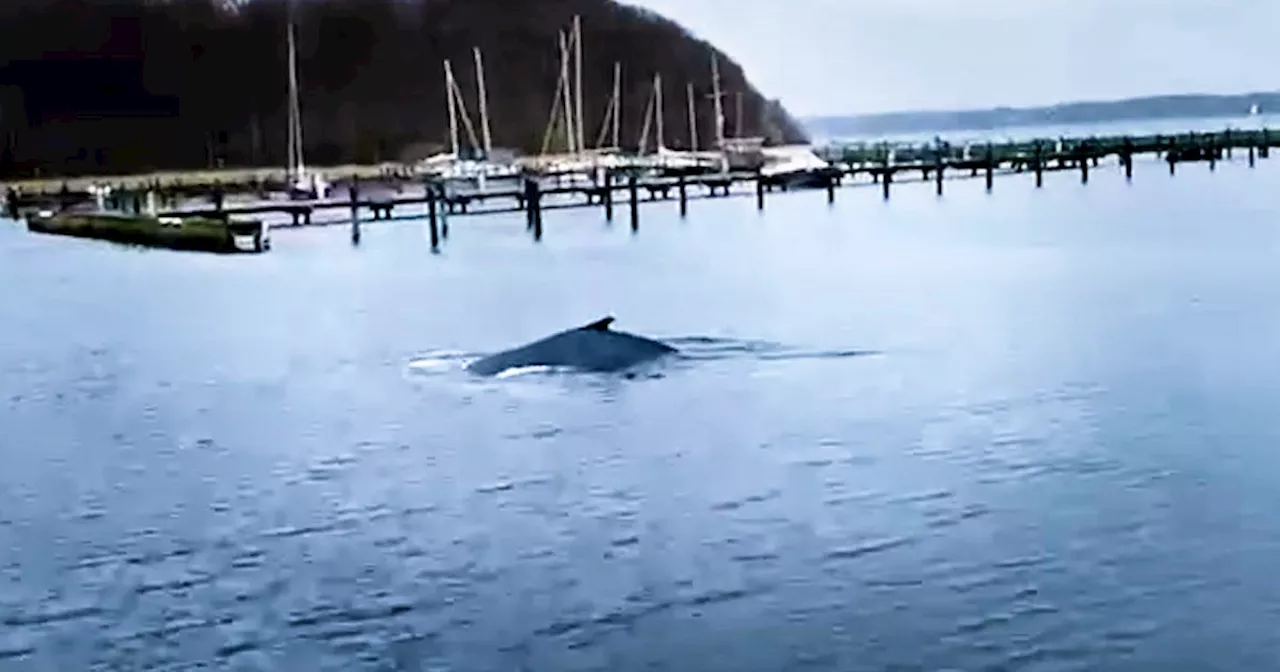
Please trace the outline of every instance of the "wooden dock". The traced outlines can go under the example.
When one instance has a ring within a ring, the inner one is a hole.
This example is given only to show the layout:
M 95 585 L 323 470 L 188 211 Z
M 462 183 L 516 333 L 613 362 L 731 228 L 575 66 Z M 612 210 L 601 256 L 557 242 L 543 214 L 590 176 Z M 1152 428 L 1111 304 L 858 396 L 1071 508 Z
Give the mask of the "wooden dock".
M 1166 162 L 1171 175 L 1182 162 L 1206 162 L 1210 168 L 1240 152 L 1251 166 L 1269 156 L 1270 149 L 1280 144 L 1280 134 L 1272 129 L 1167 135 L 1058 138 L 959 146 L 940 141 L 926 146 L 877 143 L 827 147 L 817 150 L 828 166 L 806 172 L 798 182 L 795 175 L 772 176 L 758 171 L 657 176 L 638 166 L 601 170 L 594 181 L 577 180 L 564 184 L 563 175 L 526 169 L 508 185 L 482 190 L 463 189 L 424 177 L 412 193 L 404 193 L 404 171 L 396 194 L 367 195 L 359 178 L 347 182 L 345 197 L 306 201 L 272 201 L 226 205 L 226 184 L 211 185 L 198 206 L 169 207 L 159 216 L 233 219 L 271 214 L 287 217 L 293 226 L 314 225 L 313 214 L 324 211 L 350 211 L 350 218 L 335 223 L 350 224 L 354 243 L 360 240 L 360 226 L 367 212 L 375 221 L 396 218 L 396 211 L 424 205 L 430 229 L 433 250 L 448 235 L 443 215 L 478 215 L 522 211 L 526 213 L 526 227 L 536 241 L 543 236 L 542 212 L 567 207 L 600 207 L 606 221 L 613 221 L 616 205 L 627 204 L 631 230 L 638 231 L 640 201 L 677 199 L 681 217 L 688 216 L 688 200 L 755 193 L 758 209 L 764 209 L 768 192 L 798 188 L 825 190 L 829 204 L 835 201 L 838 188 L 862 182 L 879 185 L 885 199 L 890 198 L 895 181 L 933 181 L 940 196 L 947 177 L 983 178 L 989 192 L 997 174 L 1031 173 L 1040 188 L 1045 172 L 1079 171 L 1082 182 L 1089 182 L 1090 169 L 1114 158 L 1131 181 L 1135 157 L 1152 157 Z M 32 207 L 63 207 L 76 196 L 61 192 L 62 203 L 50 206 L 48 194 L 22 194 L 10 187 L 7 191 L 7 214 L 16 219 Z M 136 212 L 144 198 L 135 192 L 132 202 Z M 549 203 L 544 200 L 551 195 L 561 197 Z

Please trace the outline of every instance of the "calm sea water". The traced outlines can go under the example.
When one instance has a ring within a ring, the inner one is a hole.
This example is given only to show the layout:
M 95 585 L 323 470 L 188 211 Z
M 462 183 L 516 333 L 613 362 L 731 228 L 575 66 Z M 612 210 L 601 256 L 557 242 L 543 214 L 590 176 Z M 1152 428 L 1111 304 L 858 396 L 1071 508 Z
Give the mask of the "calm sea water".
M 279 231 L 269 255 L 229 258 L 124 249 L 101 243 L 32 235 L 0 222 L 0 670 L 1055 670 L 1270 670 L 1280 655 L 1280 587 L 1272 571 L 1280 546 L 1280 426 L 1274 411 L 1280 392 L 1280 162 L 1249 169 L 1240 164 L 1184 166 L 1173 179 L 1159 163 L 1140 163 L 1132 185 L 1109 166 L 1083 187 L 1075 174 L 1000 178 L 989 196 L 979 180 L 951 182 L 940 200 L 928 184 L 901 185 L 887 205 L 874 188 L 843 189 L 834 208 L 817 192 L 774 195 L 761 216 L 750 198 L 694 202 L 684 222 L 671 202 L 644 206 L 639 236 L 589 210 L 548 212 L 542 245 L 526 238 L 520 218 L 456 219 L 443 255 L 429 254 L 420 222 L 369 225 L 358 249 L 342 228 Z M 457 369 L 465 358 L 611 314 L 619 328 L 681 342 L 701 357 L 643 378 L 555 375 L 477 381 Z

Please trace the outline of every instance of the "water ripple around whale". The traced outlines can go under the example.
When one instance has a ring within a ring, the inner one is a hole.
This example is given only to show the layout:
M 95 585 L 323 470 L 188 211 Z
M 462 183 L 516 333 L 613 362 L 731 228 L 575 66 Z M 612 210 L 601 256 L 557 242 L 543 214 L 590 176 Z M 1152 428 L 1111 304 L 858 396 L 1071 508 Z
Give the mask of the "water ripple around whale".
M 882 354 L 877 351 L 860 349 L 808 349 L 765 340 L 727 338 L 703 336 L 686 336 L 665 339 L 661 341 L 679 350 L 682 358 L 694 360 L 750 359 L 761 360 L 834 359 Z
M 816 359 L 839 359 L 880 355 L 880 351 L 861 349 L 807 349 L 770 341 L 706 336 L 682 336 L 656 340 L 678 349 L 677 360 L 697 362 L 733 360 L 780 361 Z M 407 368 L 412 375 L 435 375 L 463 371 L 472 362 L 493 353 L 470 352 L 453 349 L 441 349 L 422 353 L 410 359 Z M 567 373 L 575 372 L 573 367 L 539 366 L 512 368 L 497 375 L 499 379 L 521 376 Z

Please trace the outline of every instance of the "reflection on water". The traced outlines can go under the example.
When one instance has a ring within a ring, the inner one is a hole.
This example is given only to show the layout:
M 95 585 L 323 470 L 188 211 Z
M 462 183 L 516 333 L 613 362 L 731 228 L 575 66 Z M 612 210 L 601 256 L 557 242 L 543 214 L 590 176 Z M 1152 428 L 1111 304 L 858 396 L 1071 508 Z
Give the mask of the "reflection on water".
M 761 216 L 750 201 L 700 201 L 681 222 L 670 204 L 646 205 L 639 236 L 585 211 L 557 213 L 539 247 L 528 242 L 519 219 L 457 220 L 444 254 L 430 256 L 414 222 L 369 226 L 358 250 L 338 230 L 281 231 L 270 255 L 241 259 L 144 252 L 0 229 L 0 459 L 0 669 L 559 670 L 1268 669 L 1280 648 L 1273 624 L 1280 591 L 1270 572 L 1280 544 L 1273 402 L 1280 390 L 1280 268 L 1273 163 L 1253 171 L 1232 163 L 1207 171 L 1139 170 L 1132 185 L 1105 172 L 1085 188 L 1070 176 L 1047 175 L 1043 191 L 1016 177 L 997 182 L 994 196 L 962 181 L 937 200 L 929 185 L 904 186 L 888 205 L 872 190 L 844 190 L 832 209 L 819 194 L 778 194 Z M 629 330 L 664 339 L 685 354 L 652 376 L 534 375 L 494 381 L 464 374 L 465 361 L 603 313 L 624 316 Z

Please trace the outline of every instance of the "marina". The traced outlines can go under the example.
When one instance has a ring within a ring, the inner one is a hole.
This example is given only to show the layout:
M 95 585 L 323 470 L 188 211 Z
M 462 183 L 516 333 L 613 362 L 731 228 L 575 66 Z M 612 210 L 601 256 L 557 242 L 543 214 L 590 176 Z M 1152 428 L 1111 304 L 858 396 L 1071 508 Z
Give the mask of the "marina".
M 578 155 L 575 162 L 553 156 L 513 162 L 502 172 L 483 162 L 458 162 L 453 155 L 441 159 L 453 172 L 423 170 L 420 166 L 382 166 L 373 178 L 354 173 L 345 179 L 311 173 L 334 191 L 329 198 L 304 198 L 295 190 L 271 199 L 270 183 L 259 176 L 243 182 L 216 180 L 129 190 L 127 185 L 90 188 L 78 193 L 64 187 L 56 192 L 7 190 L 8 217 L 19 220 L 32 214 L 107 208 L 107 197 L 116 208 L 156 217 L 210 219 L 234 222 L 253 217 L 271 219 L 271 226 L 349 225 L 356 243 L 362 223 L 408 217 L 428 219 L 434 248 L 449 234 L 445 216 L 477 216 L 524 211 L 528 230 L 537 241 L 544 233 L 542 212 L 566 208 L 598 207 L 606 221 L 613 221 L 617 207 L 626 206 L 631 230 L 639 231 L 641 202 L 675 200 L 681 216 L 687 216 L 689 200 L 754 195 L 759 209 L 764 209 L 770 192 L 803 189 L 825 191 L 828 202 L 834 202 L 840 187 L 877 185 L 888 201 L 896 184 L 931 181 L 940 197 L 947 179 L 984 178 L 987 190 L 994 190 L 996 176 L 1030 174 L 1039 188 L 1046 172 L 1077 171 L 1086 184 L 1092 171 L 1107 164 L 1117 166 L 1127 179 L 1134 179 L 1134 163 L 1144 158 L 1165 163 L 1171 176 L 1182 163 L 1205 163 L 1211 171 L 1219 161 L 1243 160 L 1252 166 L 1280 144 L 1280 132 L 1264 129 L 1169 135 L 1081 137 L 954 146 L 940 140 L 930 146 L 878 143 L 820 147 L 760 147 L 698 154 L 663 151 L 648 156 L 605 151 Z M 470 164 L 471 174 L 457 170 Z
M 710 93 L 698 93 L 691 81 L 683 86 L 687 137 L 673 139 L 668 131 L 663 73 L 654 71 L 645 97 L 637 137 L 624 137 L 622 100 L 622 62 L 612 62 L 612 87 L 593 133 L 589 133 L 583 84 L 584 50 L 581 16 L 558 32 L 558 75 L 538 153 L 528 155 L 494 146 L 482 51 L 472 47 L 475 123 L 451 59 L 441 61 L 448 129 L 442 150 L 416 159 L 361 166 L 317 167 L 306 160 L 295 19 L 291 9 L 285 29 L 287 90 L 287 166 L 279 169 L 211 170 L 198 173 L 51 181 L 13 181 L 5 187 L 5 212 L 10 219 L 40 219 L 34 230 L 56 231 L 49 221 L 93 215 L 99 223 L 134 221 L 220 221 L 231 227 L 287 228 L 326 225 L 348 225 L 353 243 L 360 242 L 362 223 L 419 217 L 428 221 L 433 250 L 449 235 L 447 217 L 525 212 L 526 227 L 535 241 L 543 238 L 543 211 L 587 207 L 601 209 L 604 220 L 612 222 L 618 206 L 626 206 L 631 231 L 639 231 L 641 202 L 675 200 L 681 217 L 688 216 L 690 199 L 753 195 L 763 211 L 769 192 L 818 189 L 833 204 L 841 187 L 876 185 L 889 200 L 895 183 L 932 182 L 939 197 L 948 178 L 981 178 L 992 192 L 996 176 L 1030 173 L 1039 188 L 1047 171 L 1077 171 L 1087 184 L 1091 170 L 1113 161 L 1132 180 L 1135 162 L 1146 158 L 1163 161 L 1172 175 L 1181 163 L 1206 162 L 1210 169 L 1242 152 L 1251 166 L 1280 142 L 1280 135 L 1268 128 L 1142 135 L 1087 135 L 984 142 L 950 142 L 938 136 L 931 142 L 876 141 L 830 142 L 818 146 L 769 142 L 763 134 L 746 133 L 742 92 L 724 90 L 716 52 L 709 53 Z M 700 143 L 698 122 L 709 103 L 712 138 Z M 139 230 L 169 230 L 149 224 L 129 229 L 134 238 Z M 725 99 L 735 101 L 731 127 Z M 90 233 L 102 227 L 61 227 Z M 253 244 L 252 251 L 266 251 L 270 244 Z

